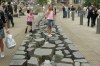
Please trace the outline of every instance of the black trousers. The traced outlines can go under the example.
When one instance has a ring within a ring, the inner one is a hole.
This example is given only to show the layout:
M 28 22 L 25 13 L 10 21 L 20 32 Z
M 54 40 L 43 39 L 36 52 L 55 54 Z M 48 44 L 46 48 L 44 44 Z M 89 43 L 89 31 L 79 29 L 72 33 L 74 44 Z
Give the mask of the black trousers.
M 12 27 L 14 27 L 13 16 L 9 15 L 8 19 L 9 18 L 8 20 L 10 24 L 11 21 Z
M 90 20 L 91 18 L 91 27 L 92 25 L 92 18 L 90 17 L 88 17 L 88 22 L 87 26 L 89 26 L 90 24 Z

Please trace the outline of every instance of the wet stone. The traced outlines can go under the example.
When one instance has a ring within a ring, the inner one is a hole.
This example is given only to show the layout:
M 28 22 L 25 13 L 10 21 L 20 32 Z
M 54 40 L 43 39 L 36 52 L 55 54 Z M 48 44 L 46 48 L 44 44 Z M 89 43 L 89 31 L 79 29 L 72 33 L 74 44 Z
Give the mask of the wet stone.
M 31 57 L 29 61 L 28 59 L 27 66 L 39 66 L 39 60 L 35 57 Z
M 64 58 L 60 61 L 62 62 L 72 64 L 74 64 L 73 60 L 70 58 Z
M 74 66 L 80 66 L 80 62 L 75 62 Z
M 63 47 L 65 45 L 63 44 L 59 44 L 58 47 Z
M 81 66 L 90 66 L 90 64 L 88 63 L 81 63 Z
M 60 40 L 56 40 L 55 43 L 55 44 L 59 44 L 64 43 Z
M 66 48 L 64 47 L 57 47 L 56 50 L 64 50 Z
M 76 59 L 73 61 L 78 62 L 84 62 L 84 63 L 88 61 L 85 59 Z
M 27 57 L 23 55 L 14 55 L 13 60 L 18 59 L 25 59 Z
M 43 46 L 41 47 L 43 48 L 54 49 L 55 48 L 55 44 L 50 44 L 49 42 L 45 42 Z
M 23 59 L 24 60 L 12 60 L 9 66 L 27 66 L 27 61 Z
M 56 66 L 74 66 L 72 64 L 62 63 L 57 63 Z
M 56 62 L 60 62 L 61 60 L 61 58 L 62 60 L 64 56 L 61 50 L 57 51 L 55 53 L 55 60 Z
M 79 52 L 74 52 L 72 53 L 75 59 L 84 59 L 84 56 L 78 51 Z
M 70 55 L 70 52 L 68 50 L 64 50 L 64 55 Z

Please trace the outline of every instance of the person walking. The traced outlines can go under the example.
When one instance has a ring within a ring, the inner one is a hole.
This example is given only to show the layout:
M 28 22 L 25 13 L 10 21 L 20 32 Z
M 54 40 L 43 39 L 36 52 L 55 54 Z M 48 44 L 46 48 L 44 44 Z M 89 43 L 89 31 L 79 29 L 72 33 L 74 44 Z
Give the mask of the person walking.
M 45 15 L 45 17 L 48 21 L 47 26 L 48 24 L 48 36 L 51 37 L 52 35 L 51 36 L 52 28 L 54 23 L 53 22 L 55 18 L 54 11 L 53 10 L 53 6 L 50 4 L 47 11 Z
M 27 26 L 25 30 L 25 32 L 26 34 L 28 29 L 30 33 L 31 31 L 32 33 L 32 23 L 34 19 L 34 16 L 31 10 L 27 10 L 27 19 L 26 17 L 27 22 Z
M 67 16 L 66 10 L 64 5 L 62 9 L 63 9 L 63 18 L 66 18 Z
M 0 1 L 0 57 L 3 58 L 4 58 L 5 54 L 4 56 L 4 46 L 3 39 L 5 36 L 3 27 L 5 27 L 6 32 L 8 32 L 7 24 L 6 23 L 4 14 L 3 9 Z

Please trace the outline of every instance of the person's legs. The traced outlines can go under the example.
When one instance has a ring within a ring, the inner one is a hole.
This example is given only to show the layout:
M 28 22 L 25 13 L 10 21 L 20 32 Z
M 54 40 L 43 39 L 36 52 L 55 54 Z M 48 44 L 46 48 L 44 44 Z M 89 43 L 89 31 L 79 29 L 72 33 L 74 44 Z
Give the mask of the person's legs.
M 14 27 L 13 16 L 11 16 L 11 21 L 12 27 Z
M 89 26 L 90 20 L 90 18 L 88 18 L 88 22 L 87 26 Z

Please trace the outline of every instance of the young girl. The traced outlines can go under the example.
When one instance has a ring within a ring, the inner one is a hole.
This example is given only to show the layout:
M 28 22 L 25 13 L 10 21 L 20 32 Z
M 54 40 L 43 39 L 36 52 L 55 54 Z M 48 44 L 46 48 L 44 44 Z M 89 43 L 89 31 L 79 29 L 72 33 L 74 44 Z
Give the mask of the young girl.
M 28 29 L 30 33 L 31 31 L 32 33 L 32 23 L 34 19 L 34 16 L 31 10 L 27 10 L 27 20 L 26 18 L 27 22 L 27 26 L 25 32 L 26 34 L 27 32 Z
M 46 17 L 48 21 L 48 36 L 51 37 L 52 35 L 51 34 L 53 23 L 55 15 L 54 17 L 53 5 L 52 7 L 51 3 L 48 8 L 48 10 L 46 14 Z

